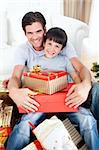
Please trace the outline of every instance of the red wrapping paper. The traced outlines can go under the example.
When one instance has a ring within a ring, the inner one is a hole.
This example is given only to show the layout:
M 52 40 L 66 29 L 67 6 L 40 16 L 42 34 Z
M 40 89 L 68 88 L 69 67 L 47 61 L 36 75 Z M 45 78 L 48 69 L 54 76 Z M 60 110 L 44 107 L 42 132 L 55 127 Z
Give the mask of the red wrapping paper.
M 71 108 L 65 105 L 66 94 L 70 88 L 73 84 L 74 83 L 69 83 L 71 84 L 68 84 L 66 88 L 64 90 L 51 95 L 45 94 L 39 94 L 35 95 L 35 99 L 40 105 L 40 106 L 37 112 L 74 112 L 78 111 L 78 108 Z M 19 108 L 19 112 L 22 113 L 26 113 L 26 111 L 20 107 Z

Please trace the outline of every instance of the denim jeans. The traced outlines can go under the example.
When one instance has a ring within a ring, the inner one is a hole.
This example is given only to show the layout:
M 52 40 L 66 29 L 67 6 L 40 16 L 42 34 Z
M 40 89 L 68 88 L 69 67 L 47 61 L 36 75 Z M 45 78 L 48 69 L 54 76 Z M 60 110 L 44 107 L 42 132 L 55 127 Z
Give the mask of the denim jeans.
M 70 119 L 73 124 L 78 125 L 80 132 L 80 133 L 82 136 L 85 142 L 89 149 L 90 150 L 97 150 L 97 147 L 99 147 L 99 136 L 97 128 L 97 122 L 90 111 L 90 110 L 83 107 L 79 107 L 79 112 L 71 113 L 66 113 L 66 116 Z
M 29 124 L 29 122 L 31 122 L 36 125 L 37 125 L 45 119 L 45 114 L 43 113 L 30 113 L 23 115 L 20 121 L 21 122 L 19 122 L 15 125 L 11 134 L 9 138 L 8 139 L 6 150 L 20 150 L 31 142 L 31 139 L 29 138 L 33 138 L 31 136 L 32 132 L 32 128 Z
M 92 95 L 91 96 L 92 99 L 91 108 L 92 113 L 89 111 L 91 110 L 81 107 L 79 107 L 79 111 L 75 113 L 65 113 L 67 118 L 67 116 L 68 116 L 72 123 L 73 123 L 79 126 L 80 132 L 85 141 L 85 142 L 89 148 L 89 150 L 97 150 L 97 149 L 99 146 L 99 137 L 97 129 L 97 124 L 96 119 L 99 120 L 99 100 L 98 102 L 99 96 L 99 83 L 97 84 L 98 83 L 94 84 L 92 89 L 91 92 Z M 17 124 L 15 126 L 12 133 L 9 138 L 7 144 L 6 150 L 20 150 L 28 144 L 30 143 L 31 132 L 32 130 L 28 123 L 30 121 L 34 124 L 38 125 L 38 124 L 46 118 L 46 114 L 42 113 L 28 113 L 30 114 L 23 115 L 21 121 Z M 92 116 L 94 115 L 94 117 Z M 93 115 L 92 114 L 93 113 Z
M 94 116 L 97 121 L 98 125 L 98 129 L 99 127 L 99 83 L 97 82 L 98 83 L 94 83 L 92 88 L 91 95 L 92 100 L 91 107 L 92 108 L 90 108 Z

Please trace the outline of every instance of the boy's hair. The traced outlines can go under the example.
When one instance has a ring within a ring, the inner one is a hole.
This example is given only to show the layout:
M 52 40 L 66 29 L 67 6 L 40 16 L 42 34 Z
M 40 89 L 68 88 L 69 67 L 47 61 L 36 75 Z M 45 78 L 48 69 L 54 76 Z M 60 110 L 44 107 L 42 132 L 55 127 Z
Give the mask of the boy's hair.
M 26 31 L 25 27 L 28 25 L 32 25 L 33 22 L 37 22 L 41 23 L 43 28 L 45 27 L 46 23 L 46 21 L 43 15 L 39 12 L 29 12 L 25 14 L 22 19 L 22 27 L 25 33 L 26 33 Z
M 44 36 L 44 41 L 45 43 L 47 39 L 51 40 L 60 44 L 62 44 L 62 48 L 64 48 L 66 46 L 67 40 L 67 36 L 66 32 L 62 29 L 58 27 L 56 27 L 49 29 L 47 32 L 45 38 Z

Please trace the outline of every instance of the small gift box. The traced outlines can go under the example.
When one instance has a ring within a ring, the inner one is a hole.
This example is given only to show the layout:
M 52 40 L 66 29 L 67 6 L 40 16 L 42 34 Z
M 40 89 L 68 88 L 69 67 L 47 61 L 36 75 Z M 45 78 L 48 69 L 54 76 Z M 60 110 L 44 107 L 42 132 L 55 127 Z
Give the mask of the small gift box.
M 34 90 L 35 91 L 39 91 L 41 93 L 52 94 L 65 88 L 67 83 L 67 77 L 68 73 L 64 71 L 55 71 L 47 70 L 43 70 L 39 72 L 25 72 L 23 73 L 24 81 L 24 86 Z
M 0 150 L 5 150 L 5 149 L 4 145 L 6 141 L 12 130 L 10 127 L 0 127 Z
M 45 94 L 38 94 L 34 96 L 34 98 L 40 105 L 39 110 L 38 108 L 38 112 L 75 112 L 79 110 L 76 108 L 72 108 L 71 106 L 71 108 L 65 105 L 66 94 L 71 86 L 74 84 L 72 83 L 67 84 L 67 87 L 62 91 L 55 93 L 51 95 Z M 24 111 L 20 106 L 19 108 L 19 112 L 22 113 L 26 113 L 25 109 Z
M 2 105 L 1 103 L 0 110 L 0 127 L 10 127 L 11 123 L 12 113 L 13 110 L 13 106 L 4 106 L 6 107 L 2 106 Z

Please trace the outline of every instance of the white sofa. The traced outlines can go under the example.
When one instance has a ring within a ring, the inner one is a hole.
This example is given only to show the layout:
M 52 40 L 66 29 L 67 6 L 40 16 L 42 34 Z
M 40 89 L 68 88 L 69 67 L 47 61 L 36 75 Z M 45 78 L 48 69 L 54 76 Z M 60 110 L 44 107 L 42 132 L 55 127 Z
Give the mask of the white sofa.
M 14 49 L 15 45 L 16 45 L 26 40 L 26 38 L 21 27 L 21 21 L 23 14 L 18 13 L 17 14 L 16 16 L 10 16 L 12 15 L 10 12 L 10 14 L 6 12 L 2 13 L 0 16 L 0 37 L 1 35 L 0 42 L 0 79 L 3 79 L 8 77 L 6 76 L 10 76 L 12 71 L 13 65 L 13 61 Z M 59 15 L 55 15 L 49 16 L 51 15 L 45 15 L 45 17 L 47 21 L 47 28 L 53 27 L 57 26 L 63 28 L 66 32 L 70 41 L 72 42 L 78 54 L 80 58 L 80 56 L 82 49 L 82 43 L 84 38 L 88 36 L 89 30 L 88 25 L 80 21 L 69 17 Z M 19 16 L 17 15 L 19 14 Z

